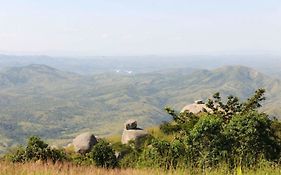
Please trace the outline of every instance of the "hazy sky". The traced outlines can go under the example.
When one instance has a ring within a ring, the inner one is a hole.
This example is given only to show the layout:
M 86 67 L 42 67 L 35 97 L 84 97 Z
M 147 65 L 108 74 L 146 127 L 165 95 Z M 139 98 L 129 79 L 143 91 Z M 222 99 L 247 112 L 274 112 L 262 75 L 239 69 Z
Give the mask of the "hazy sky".
M 165 0 L 0 0 L 0 53 L 7 53 L 63 55 L 79 55 L 83 56 L 98 55 L 145 55 L 149 54 L 162 55 L 173 55 L 223 53 L 264 53 L 281 54 L 281 0 Z

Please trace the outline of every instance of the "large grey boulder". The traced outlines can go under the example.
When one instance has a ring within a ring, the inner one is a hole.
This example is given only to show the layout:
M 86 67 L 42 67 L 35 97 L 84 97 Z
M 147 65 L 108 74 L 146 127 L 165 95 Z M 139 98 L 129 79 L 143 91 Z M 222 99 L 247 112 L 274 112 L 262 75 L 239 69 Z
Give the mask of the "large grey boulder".
M 127 144 L 130 143 L 128 142 L 132 140 L 135 141 L 138 145 L 138 141 L 142 138 L 147 136 L 148 134 L 147 132 L 141 129 L 129 130 L 124 129 L 123 132 L 122 137 L 122 141 L 121 139 L 122 144 Z
M 132 119 L 128 120 L 124 123 L 124 129 L 128 130 L 137 129 L 137 121 Z
M 88 132 L 84 133 L 83 133 L 79 135 L 74 139 L 73 140 L 73 145 L 75 149 L 75 152 L 79 153 L 84 154 L 90 151 L 92 148 L 97 142 L 97 141 L 96 137 L 92 134 Z
M 198 100 L 196 101 L 192 104 L 186 105 L 181 111 L 181 112 L 185 112 L 186 111 L 190 112 L 194 114 L 198 114 L 203 113 L 207 111 L 207 112 L 211 112 L 212 110 L 209 108 L 207 106 L 202 100 Z
M 121 143 L 124 144 L 128 144 L 130 140 L 131 141 L 135 141 L 137 147 L 140 143 L 140 139 L 144 137 L 148 136 L 148 133 L 142 129 L 137 127 L 137 121 L 132 119 L 128 120 L 124 123 L 124 129 L 122 134 Z

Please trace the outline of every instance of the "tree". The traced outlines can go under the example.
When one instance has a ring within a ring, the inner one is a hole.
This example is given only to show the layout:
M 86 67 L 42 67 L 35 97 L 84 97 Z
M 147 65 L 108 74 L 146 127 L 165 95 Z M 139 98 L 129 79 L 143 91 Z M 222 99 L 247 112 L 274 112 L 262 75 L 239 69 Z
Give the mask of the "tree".
M 244 114 L 234 115 L 226 126 L 224 130 L 224 134 L 230 144 L 229 147 L 229 157 L 237 160 L 233 160 L 240 164 L 249 165 L 257 163 L 259 159 L 263 158 L 267 160 L 276 160 L 280 155 L 280 141 L 275 134 L 274 128 L 272 126 L 272 122 L 266 114 L 255 112 L 257 111 L 252 111 Z
M 179 114 L 170 108 L 166 108 L 167 113 L 171 115 L 173 120 L 162 125 L 161 128 L 164 133 L 168 131 L 182 133 L 176 138 L 180 141 L 184 141 L 186 149 L 186 155 L 190 161 L 192 161 L 198 165 L 215 165 L 223 160 L 234 163 L 238 163 L 241 165 L 255 165 L 261 158 L 270 161 L 274 161 L 280 158 L 281 148 L 280 136 L 281 131 L 279 122 L 269 119 L 268 115 L 257 110 L 262 106 L 261 102 L 265 100 L 264 94 L 266 90 L 262 89 L 258 89 L 252 97 L 248 98 L 245 102 L 241 102 L 238 97 L 228 96 L 226 102 L 224 103 L 219 93 L 215 93 L 212 99 L 208 99 L 207 107 L 212 111 L 206 110 L 204 114 L 196 115 L 186 111 Z
M 188 145 L 189 149 L 188 151 L 191 155 L 191 161 L 197 164 L 199 164 L 203 166 L 208 165 L 213 165 L 218 163 L 223 157 L 222 155 L 225 153 L 226 147 L 226 139 L 224 135 L 223 134 L 223 122 L 222 118 L 217 116 L 213 114 L 214 115 L 205 115 L 200 117 L 199 121 L 198 121 L 190 132 L 190 134 L 186 139 L 186 144 Z
M 109 143 L 103 140 L 100 141 L 95 145 L 90 153 L 88 154 L 89 158 L 93 160 L 96 166 L 107 168 L 113 168 L 117 167 L 118 164 L 117 159 L 115 155 L 115 153 L 112 148 L 109 144 Z
M 265 100 L 264 93 L 265 95 L 265 89 L 260 89 L 256 90 L 254 95 L 244 102 L 240 102 L 239 98 L 237 97 L 231 96 L 233 95 L 228 96 L 226 103 L 223 103 L 219 92 L 218 92 L 213 95 L 213 99 L 209 99 L 206 105 L 211 111 L 210 113 L 222 116 L 225 121 L 227 122 L 235 115 L 240 114 L 244 114 L 251 111 L 256 111 L 258 108 L 262 107 L 261 102 Z
M 58 161 L 61 161 L 66 159 L 66 154 L 62 151 L 55 149 L 51 149 L 48 145 L 48 144 L 43 141 L 42 141 L 39 137 L 33 136 L 28 139 L 27 146 L 25 147 L 21 146 L 17 148 L 16 149 L 15 151 L 5 156 L 8 158 L 8 159 L 14 162 L 24 162 L 41 160 L 42 161 L 52 160 L 53 162 L 54 163 Z
M 165 111 L 173 117 L 173 121 L 171 122 L 163 122 L 160 126 L 160 130 L 166 134 L 178 133 L 183 134 L 185 135 L 189 133 L 189 132 L 197 122 L 199 118 L 194 114 L 190 112 L 186 111 L 179 113 L 178 113 L 174 110 L 168 107 L 164 109 L 167 110 Z
M 261 102 L 267 99 L 264 97 L 265 91 L 265 89 L 258 89 L 253 96 L 248 99 L 243 105 L 242 110 L 241 112 L 244 113 L 251 111 L 254 111 L 259 108 L 262 107 Z

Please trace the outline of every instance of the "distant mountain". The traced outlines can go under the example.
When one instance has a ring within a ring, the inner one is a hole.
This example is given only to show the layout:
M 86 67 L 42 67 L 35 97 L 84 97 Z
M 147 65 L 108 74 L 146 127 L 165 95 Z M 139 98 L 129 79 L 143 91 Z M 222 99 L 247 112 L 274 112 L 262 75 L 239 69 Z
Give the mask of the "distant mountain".
M 164 71 L 168 69 L 190 68 L 211 69 L 228 65 L 243 65 L 254 68 L 269 75 L 281 78 L 281 56 L 267 55 L 199 55 L 177 56 L 103 56 L 81 57 L 55 57 L 40 55 L 28 55 L 24 56 L 6 55 L 0 54 L 0 69 L 7 67 L 20 67 L 32 64 L 42 64 L 56 68 L 60 70 L 78 73 L 83 75 L 107 73 L 123 73 L 128 74 L 128 72 L 132 72 L 133 74 L 146 73 L 158 71 Z
M 173 84 L 175 90 L 169 92 L 173 94 L 168 95 L 176 98 L 173 100 L 172 104 L 176 104 L 177 107 L 181 107 L 186 99 L 191 99 L 188 101 L 192 101 L 198 99 L 202 99 L 206 100 L 206 98 L 210 97 L 213 93 L 219 91 L 225 96 L 230 94 L 235 95 L 244 99 L 250 96 L 256 89 L 261 87 L 266 88 L 267 92 L 268 102 L 274 100 L 280 97 L 279 92 L 281 87 L 281 83 L 279 79 L 272 78 L 253 69 L 247 67 L 239 66 L 227 66 L 220 68 L 209 71 L 210 70 L 200 70 L 195 72 L 190 75 L 185 76 L 181 77 L 176 77 L 183 80 Z
M 44 65 L 40 65 L 32 64 L 34 65 L 30 65 L 23 67 L 15 67 L 7 69 L 2 72 L 0 72 L 0 87 L 3 86 L 9 86 L 14 85 L 12 86 L 29 85 L 33 83 L 35 84 L 33 85 L 38 85 L 43 83 L 47 80 L 47 83 L 51 83 L 68 80 L 74 80 L 75 78 L 79 78 L 79 76 L 75 74 L 71 73 L 63 72 L 48 66 Z
M 129 75 L 128 74 L 104 73 L 91 76 L 87 75 L 84 76 L 73 73 L 63 71 L 44 65 L 28 65 L 28 66 L 8 68 L 4 69 L 0 73 L 0 149 L 4 149 L 18 143 L 23 143 L 26 137 L 33 135 L 37 135 L 60 144 L 69 142 L 77 133 L 85 131 L 91 131 L 100 136 L 108 135 L 121 132 L 122 128 L 122 123 L 129 118 L 133 118 L 137 119 L 142 127 L 158 124 L 162 121 L 171 119 L 163 111 L 164 106 L 171 106 L 179 110 L 184 106 L 196 100 L 201 99 L 205 100 L 218 91 L 225 95 L 233 94 L 244 99 L 251 95 L 257 88 L 266 88 L 267 92 L 267 100 L 263 109 L 273 115 L 281 116 L 281 81 L 261 73 L 251 68 L 240 66 L 227 66 L 211 70 L 192 69 L 188 68 L 174 69 L 170 69 L 146 73 Z

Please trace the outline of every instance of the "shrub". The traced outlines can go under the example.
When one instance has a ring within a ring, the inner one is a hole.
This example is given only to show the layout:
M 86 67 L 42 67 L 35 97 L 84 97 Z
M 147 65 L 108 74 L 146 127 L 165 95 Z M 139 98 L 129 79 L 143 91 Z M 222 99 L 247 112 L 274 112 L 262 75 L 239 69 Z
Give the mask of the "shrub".
M 48 147 L 48 144 L 47 144 L 40 139 L 40 138 L 34 136 L 29 138 L 27 146 L 25 150 L 25 156 L 26 160 L 45 160 L 46 162 L 47 158 L 51 155 L 49 155 L 51 151 L 50 150 Z
M 123 168 L 133 167 L 137 167 L 139 165 L 140 161 L 141 150 L 137 149 L 134 148 L 130 146 L 124 145 L 123 151 L 121 153 L 122 155 L 120 160 L 119 161 L 119 165 Z M 142 148 L 144 149 L 148 148 L 146 147 Z
M 216 165 L 225 161 L 232 164 L 237 163 L 240 165 L 255 165 L 260 159 L 264 159 L 267 161 L 274 161 L 280 158 L 280 153 L 281 123 L 275 120 L 270 120 L 267 115 L 258 111 L 261 106 L 261 102 L 266 99 L 264 98 L 265 89 L 258 89 L 253 96 L 244 102 L 241 102 L 237 97 L 229 96 L 225 101 L 221 98 L 219 93 L 215 93 L 212 99 L 209 99 L 206 105 L 210 110 L 205 110 L 204 113 L 198 114 L 193 114 L 187 111 L 182 113 L 178 113 L 169 108 L 166 108 L 167 113 L 171 115 L 173 119 L 170 123 L 165 123 L 161 126 L 161 130 L 165 133 L 182 133 L 180 134 L 176 134 L 178 141 L 184 141 L 186 154 L 185 158 L 189 163 L 197 165 L 208 166 Z
M 23 146 L 19 146 L 19 147 L 11 149 L 10 152 L 5 155 L 4 158 L 9 161 L 16 162 L 25 162 L 25 148 Z
M 178 140 L 174 140 L 170 142 L 168 141 L 156 139 L 154 138 L 149 144 L 144 146 L 143 148 L 138 150 L 134 149 L 121 160 L 122 165 L 124 165 L 124 160 L 129 166 L 134 167 L 154 167 L 167 169 L 171 169 L 176 168 L 181 161 L 185 155 L 185 148 L 183 143 Z
M 189 161 L 197 164 L 204 165 L 214 165 L 218 163 L 223 157 L 225 153 L 226 145 L 226 140 L 224 135 L 223 134 L 223 119 L 220 117 L 216 115 L 206 115 L 201 117 L 190 132 L 190 134 L 186 139 L 186 144 L 188 145 Z
M 52 149 L 44 142 L 38 137 L 33 136 L 28 139 L 27 147 L 20 146 L 14 150 L 11 151 L 11 153 L 6 155 L 5 157 L 13 162 L 24 162 L 41 160 L 42 161 L 52 160 L 54 163 L 58 161 L 62 161 L 66 159 L 66 154 L 62 151 L 56 149 Z
M 199 117 L 192 113 L 187 111 L 182 112 L 178 113 L 168 107 L 165 108 L 165 109 L 167 113 L 173 117 L 173 121 L 171 122 L 164 122 L 160 125 L 160 129 L 163 133 L 167 134 L 178 133 L 184 134 L 188 134 L 189 132 L 194 126 L 197 122 L 199 118 Z
M 115 155 L 115 153 L 112 148 L 109 144 L 108 142 L 102 140 L 94 146 L 92 150 L 88 155 L 91 160 L 93 160 L 96 166 L 107 168 L 113 168 L 117 167 L 118 164 L 117 159 Z
M 263 158 L 267 160 L 275 160 L 280 157 L 280 141 L 275 135 L 274 131 L 272 127 L 272 122 L 267 115 L 253 111 L 242 115 L 238 115 L 234 116 L 226 126 L 225 131 L 224 130 L 226 136 L 229 140 L 231 144 L 230 151 L 230 158 L 235 158 L 238 163 L 245 165 L 249 165 L 256 164 L 259 159 Z

